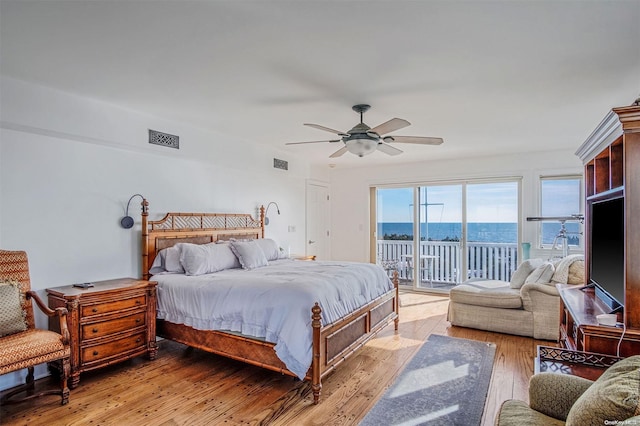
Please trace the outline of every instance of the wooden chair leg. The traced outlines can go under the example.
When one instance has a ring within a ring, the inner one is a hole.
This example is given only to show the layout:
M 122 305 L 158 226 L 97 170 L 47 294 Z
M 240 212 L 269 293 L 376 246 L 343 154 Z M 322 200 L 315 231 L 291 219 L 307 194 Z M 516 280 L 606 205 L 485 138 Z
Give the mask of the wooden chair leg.
M 32 365 L 31 367 L 27 367 L 28 372 L 27 373 L 25 384 L 25 388 L 27 395 L 33 395 L 35 389 L 34 372 L 34 368 Z
M 67 404 L 69 400 L 69 396 L 70 392 L 67 384 L 70 373 L 70 362 L 69 357 L 61 360 L 60 378 L 61 394 L 62 399 L 61 406 Z

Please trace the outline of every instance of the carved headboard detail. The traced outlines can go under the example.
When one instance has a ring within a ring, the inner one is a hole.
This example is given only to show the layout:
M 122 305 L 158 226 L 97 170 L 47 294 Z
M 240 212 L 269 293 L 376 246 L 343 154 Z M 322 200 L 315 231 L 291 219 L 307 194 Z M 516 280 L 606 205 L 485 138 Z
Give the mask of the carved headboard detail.
M 204 244 L 217 241 L 225 241 L 232 238 L 245 239 L 255 239 L 264 237 L 264 206 L 260 206 L 260 220 L 255 220 L 250 214 L 242 213 L 167 213 L 163 219 L 152 221 L 148 221 L 148 203 L 145 198 L 142 203 L 142 279 L 149 279 L 149 271 L 157 254 L 161 250 L 172 246 L 178 243 L 185 243 Z

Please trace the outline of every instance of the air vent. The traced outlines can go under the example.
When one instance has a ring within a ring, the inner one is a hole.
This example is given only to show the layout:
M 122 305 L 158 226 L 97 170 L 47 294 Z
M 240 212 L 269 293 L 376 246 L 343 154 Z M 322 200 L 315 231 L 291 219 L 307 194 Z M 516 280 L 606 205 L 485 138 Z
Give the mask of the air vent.
M 172 148 L 179 149 L 179 138 L 178 136 L 165 133 L 149 129 L 149 143 L 152 144 L 168 147 Z
M 284 160 L 279 160 L 281 159 L 274 158 L 274 168 L 276 168 L 284 170 L 288 170 L 288 162 Z

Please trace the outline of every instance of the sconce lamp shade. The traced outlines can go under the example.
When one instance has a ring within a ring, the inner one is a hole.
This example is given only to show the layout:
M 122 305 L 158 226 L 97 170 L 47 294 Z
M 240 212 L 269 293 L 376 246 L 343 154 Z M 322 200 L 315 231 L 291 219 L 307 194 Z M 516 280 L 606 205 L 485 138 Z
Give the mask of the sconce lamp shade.
M 267 215 L 268 213 L 268 211 L 271 205 L 275 205 L 275 206 L 277 210 L 277 214 L 280 215 L 280 212 L 278 204 L 275 202 L 270 202 L 267 206 L 267 207 L 265 211 L 265 217 L 264 221 L 265 225 L 269 225 L 269 219 Z
M 137 196 L 142 199 L 142 209 L 143 213 L 146 213 L 147 205 L 146 199 L 140 194 L 134 194 L 129 200 L 126 208 L 125 215 L 120 222 L 121 226 L 125 229 L 129 229 L 133 227 L 135 221 L 129 214 L 128 212 L 130 204 L 133 198 Z

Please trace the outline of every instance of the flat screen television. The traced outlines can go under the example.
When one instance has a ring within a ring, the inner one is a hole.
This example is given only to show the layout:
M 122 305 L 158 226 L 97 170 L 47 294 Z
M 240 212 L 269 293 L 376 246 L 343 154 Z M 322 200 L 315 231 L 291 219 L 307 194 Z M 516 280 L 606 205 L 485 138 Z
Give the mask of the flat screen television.
M 590 281 L 595 287 L 596 294 L 613 312 L 621 309 L 624 305 L 625 292 L 624 269 L 625 234 L 624 229 L 624 197 L 592 202 L 590 212 L 590 245 L 591 249 L 590 260 Z

